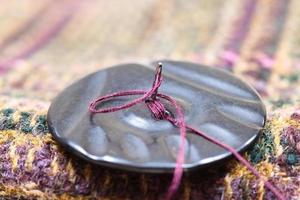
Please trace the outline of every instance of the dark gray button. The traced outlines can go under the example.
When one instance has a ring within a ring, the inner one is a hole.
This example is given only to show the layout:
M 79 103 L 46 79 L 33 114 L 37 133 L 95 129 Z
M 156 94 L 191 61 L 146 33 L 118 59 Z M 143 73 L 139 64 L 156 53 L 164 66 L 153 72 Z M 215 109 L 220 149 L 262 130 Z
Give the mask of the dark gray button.
M 48 116 L 48 124 L 51 132 L 56 139 L 71 152 L 87 160 L 100 165 L 135 171 L 152 172 L 172 172 L 175 166 L 176 154 L 178 150 L 179 130 L 167 121 L 158 121 L 154 119 L 148 109 L 143 103 L 130 108 L 113 113 L 97 114 L 90 114 L 88 108 L 90 101 L 102 95 L 125 90 L 138 89 L 148 90 L 152 85 L 156 62 L 148 65 L 128 64 L 115 66 L 89 75 L 69 86 L 56 97 L 49 109 Z M 265 122 L 266 114 L 265 108 L 259 96 L 252 88 L 236 77 L 229 73 L 219 69 L 186 62 L 162 61 L 163 67 L 163 76 L 164 80 L 159 91 L 175 98 L 184 110 L 186 123 L 224 142 L 240 151 L 246 148 L 254 141 Z M 192 133 L 187 133 L 184 170 L 194 169 L 213 164 L 226 158 L 231 155 L 227 151 Z M 106 102 L 103 106 L 111 106 L 123 104 L 135 97 L 124 97 Z M 170 112 L 175 113 L 174 109 L 167 105 L 165 106 Z

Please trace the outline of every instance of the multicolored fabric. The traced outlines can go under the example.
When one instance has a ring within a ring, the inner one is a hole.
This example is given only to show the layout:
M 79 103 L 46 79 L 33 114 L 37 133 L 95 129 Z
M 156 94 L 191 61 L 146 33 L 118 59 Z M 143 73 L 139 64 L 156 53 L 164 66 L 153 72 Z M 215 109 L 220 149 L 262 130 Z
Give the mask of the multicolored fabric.
M 159 1 L 141 0 L 133 2 L 129 0 L 118 1 L 114 0 L 107 1 L 101 0 L 88 1 L 70 0 L 57 1 L 45 0 L 10 0 L 1 3 L 0 12 L 0 167 L 0 196 L 5 199 L 162 199 L 171 180 L 171 175 L 136 174 L 94 166 L 72 156 L 56 143 L 48 132 L 46 114 L 52 99 L 69 84 L 89 73 L 111 65 L 127 62 L 146 62 L 163 58 L 190 61 L 223 68 L 231 71 L 257 89 L 266 105 L 268 114 L 267 123 L 254 146 L 245 153 L 245 157 L 263 174 L 290 200 L 300 199 L 300 86 L 299 40 L 300 34 L 300 0 L 275 1 L 269 0 L 191 0 Z M 234 160 L 230 160 L 224 166 L 196 171 L 185 175 L 176 199 L 274 199 L 273 194 L 269 191 L 243 166 Z

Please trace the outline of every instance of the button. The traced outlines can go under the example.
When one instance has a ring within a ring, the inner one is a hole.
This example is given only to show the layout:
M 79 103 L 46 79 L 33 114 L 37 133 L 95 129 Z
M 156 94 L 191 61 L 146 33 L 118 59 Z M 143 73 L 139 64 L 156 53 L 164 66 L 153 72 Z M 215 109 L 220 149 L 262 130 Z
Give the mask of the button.
M 53 101 L 48 112 L 48 123 L 50 131 L 57 141 L 70 152 L 86 160 L 96 164 L 108 167 L 140 172 L 172 173 L 175 167 L 176 159 L 176 154 L 178 150 L 179 129 L 167 121 L 154 119 L 144 103 L 139 104 L 125 110 L 121 110 L 113 113 L 105 113 L 91 114 L 88 109 L 90 102 L 96 98 L 110 93 L 133 89 L 142 90 L 148 90 L 152 85 L 157 61 L 147 65 L 135 64 L 124 64 L 104 69 L 89 75 L 75 82 L 60 93 Z M 244 82 L 230 73 L 213 67 L 209 67 L 193 63 L 172 61 L 158 61 L 163 63 L 163 82 L 158 92 L 174 97 L 183 108 L 186 124 L 207 134 L 231 146 L 240 151 L 252 144 L 265 123 L 266 115 L 265 107 L 256 91 Z M 195 134 L 188 132 L 185 144 L 185 160 L 184 167 L 185 171 L 212 165 L 229 157 L 230 153 Z M 102 106 L 109 107 L 123 104 L 137 97 L 122 97 L 107 101 Z M 173 107 L 164 103 L 166 109 L 172 114 L 176 113 Z

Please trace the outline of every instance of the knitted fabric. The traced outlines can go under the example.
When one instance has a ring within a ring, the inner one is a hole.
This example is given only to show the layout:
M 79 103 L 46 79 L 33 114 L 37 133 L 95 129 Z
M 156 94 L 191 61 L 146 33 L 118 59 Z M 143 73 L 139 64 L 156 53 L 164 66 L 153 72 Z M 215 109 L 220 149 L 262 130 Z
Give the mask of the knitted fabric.
M 46 118 L 47 110 L 53 98 L 68 85 L 87 74 L 111 65 L 127 62 L 148 62 L 154 59 L 164 58 L 190 61 L 222 68 L 229 70 L 249 83 L 260 93 L 267 108 L 267 122 L 256 143 L 243 155 L 289 199 L 300 199 L 300 86 L 299 46 L 300 26 L 300 0 L 275 1 L 269 0 L 213 0 L 197 1 L 169 0 L 161 1 L 139 0 L 133 4 L 131 0 L 91 1 L 53 1 L 13 0 L 3 2 L 0 9 L 0 74 L 0 196 L 5 199 L 161 199 L 165 193 L 172 178 L 172 175 L 145 174 L 132 173 L 92 165 L 71 155 L 56 143 L 48 131 Z M 274 199 L 273 194 L 269 191 L 242 165 L 232 159 L 215 168 L 203 169 L 185 174 L 176 199 Z

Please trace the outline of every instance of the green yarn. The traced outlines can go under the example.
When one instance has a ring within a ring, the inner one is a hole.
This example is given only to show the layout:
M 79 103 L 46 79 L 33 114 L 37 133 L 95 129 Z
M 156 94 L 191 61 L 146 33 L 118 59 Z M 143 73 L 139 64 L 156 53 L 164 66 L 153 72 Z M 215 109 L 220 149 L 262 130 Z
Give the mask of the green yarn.
M 0 130 L 10 129 L 14 129 L 16 125 L 14 122 L 12 114 L 16 111 L 15 110 L 10 108 L 6 108 L 8 109 L 4 109 L 0 111 L 0 113 L 3 115 L 0 115 Z
M 284 79 L 288 80 L 290 83 L 294 83 L 298 81 L 299 79 L 299 74 L 294 73 L 289 75 L 280 77 L 283 79 Z
M 32 113 L 28 112 L 21 112 L 20 115 L 20 119 L 18 122 L 14 122 L 12 113 L 13 114 L 16 110 L 9 108 L 0 111 L 0 130 L 13 130 L 18 129 L 23 132 L 26 133 L 34 132 L 38 134 L 39 133 L 43 133 L 48 132 L 47 122 L 46 115 L 38 115 L 35 119 L 35 124 L 31 126 Z
M 292 153 L 288 153 L 286 156 L 286 160 L 288 165 L 294 165 L 298 164 L 299 160 L 296 154 Z
M 1 110 L 1 112 L 4 116 L 9 117 L 7 116 L 11 116 L 11 114 L 15 112 L 15 110 L 11 108 L 9 108 Z
M 5 128 L 8 129 L 14 129 L 14 128 L 16 124 L 14 123 L 12 118 L 7 118 L 4 124 L 5 124 Z
M 293 104 L 292 103 L 290 99 L 279 99 L 276 101 L 270 101 L 270 102 L 273 106 L 273 108 L 280 108 L 284 106 L 285 105 Z
M 250 160 L 253 164 L 256 164 L 266 159 L 267 157 L 274 156 L 274 152 L 275 146 L 274 141 L 274 137 L 271 132 L 269 123 L 262 131 L 259 137 L 258 141 L 254 146 L 249 152 L 249 156 Z
M 20 126 L 20 130 L 23 132 L 28 133 L 32 131 L 32 126 L 30 126 L 31 118 L 31 114 L 28 112 L 21 112 Z
M 48 132 L 47 121 L 47 120 L 45 115 L 40 115 L 36 117 L 36 123 L 33 129 L 35 133 L 43 133 Z

